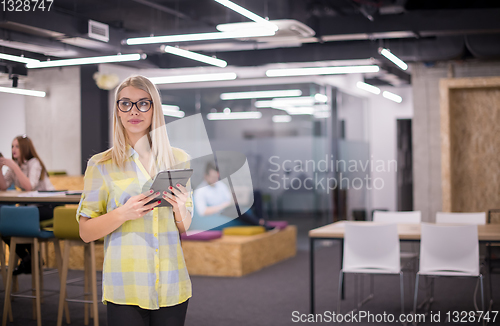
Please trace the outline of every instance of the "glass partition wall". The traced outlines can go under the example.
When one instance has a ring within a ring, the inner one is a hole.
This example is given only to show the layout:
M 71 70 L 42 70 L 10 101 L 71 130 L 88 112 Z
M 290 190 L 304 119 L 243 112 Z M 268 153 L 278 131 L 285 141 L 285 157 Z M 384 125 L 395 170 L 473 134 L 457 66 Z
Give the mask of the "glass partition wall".
M 201 113 L 213 151 L 237 151 L 246 155 L 251 172 L 256 201 L 261 199 L 264 218 L 286 220 L 303 227 L 304 231 L 336 220 L 358 218 L 360 211 L 368 212 L 366 184 L 359 185 L 359 178 L 364 176 L 362 172 L 349 169 L 348 160 L 367 160 L 369 156 L 365 107 L 362 99 L 343 93 L 331 87 L 312 83 L 297 84 L 191 89 L 160 90 L 165 112 L 171 114 L 171 110 L 180 112 L 186 116 Z M 256 115 L 240 119 L 224 119 L 240 112 L 251 112 Z M 179 119 L 166 114 L 165 119 L 167 123 Z M 279 91 L 270 94 L 266 91 Z

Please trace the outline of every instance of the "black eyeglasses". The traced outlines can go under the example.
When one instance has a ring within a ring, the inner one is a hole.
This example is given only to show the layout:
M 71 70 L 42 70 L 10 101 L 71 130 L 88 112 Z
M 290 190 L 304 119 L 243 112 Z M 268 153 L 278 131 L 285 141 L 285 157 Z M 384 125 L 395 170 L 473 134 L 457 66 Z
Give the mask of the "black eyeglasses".
M 134 102 L 133 102 L 129 100 L 118 100 L 117 103 L 118 109 L 123 112 L 129 112 L 133 108 L 134 104 L 140 112 L 147 112 L 151 109 L 153 101 L 151 100 L 141 100 Z

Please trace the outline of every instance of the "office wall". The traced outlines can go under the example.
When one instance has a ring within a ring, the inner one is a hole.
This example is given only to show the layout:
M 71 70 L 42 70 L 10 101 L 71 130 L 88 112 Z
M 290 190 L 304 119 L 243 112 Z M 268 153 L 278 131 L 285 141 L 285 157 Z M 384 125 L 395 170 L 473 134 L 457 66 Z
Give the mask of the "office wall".
M 33 140 L 38 153 L 43 160 L 48 170 L 64 170 L 70 175 L 79 175 L 81 171 L 80 101 L 80 67 L 65 67 L 63 68 L 31 69 L 28 73 L 28 79 L 26 83 L 26 88 L 45 91 L 48 95 L 44 98 L 32 97 L 25 97 L 26 134 Z
M 381 91 L 389 91 L 397 94 L 403 97 L 403 101 L 400 103 L 393 102 L 379 95 L 369 95 L 369 101 L 370 145 L 371 159 L 377 167 L 377 161 L 382 159 L 386 168 L 382 171 L 373 170 L 371 175 L 372 179 L 380 178 L 384 181 L 384 185 L 382 189 L 372 189 L 371 194 L 372 208 L 385 208 L 393 211 L 397 211 L 397 172 L 390 168 L 395 166 L 389 162 L 397 160 L 397 119 L 412 119 L 414 113 L 411 86 L 405 87 L 381 87 Z
M 11 158 L 11 145 L 13 138 L 26 132 L 25 107 L 25 96 L 4 93 L 0 93 L 0 98 L 0 120 L 0 151 L 3 155 L 5 157 Z
M 439 92 L 439 79 L 449 77 L 450 72 L 454 72 L 454 77 L 500 76 L 500 62 L 461 62 L 459 63 L 440 63 L 430 66 L 423 63 L 412 64 L 413 101 L 414 109 L 413 132 L 413 158 L 414 180 L 414 209 L 422 211 L 424 221 L 434 221 L 436 212 L 442 210 L 441 163 L 440 113 Z

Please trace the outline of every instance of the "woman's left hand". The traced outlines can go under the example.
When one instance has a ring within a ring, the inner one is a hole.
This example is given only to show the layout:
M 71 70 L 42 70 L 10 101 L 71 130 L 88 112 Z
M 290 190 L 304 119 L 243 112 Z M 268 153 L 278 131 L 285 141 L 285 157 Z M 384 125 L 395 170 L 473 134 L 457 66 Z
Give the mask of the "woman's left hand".
M 165 191 L 163 194 L 163 198 L 171 204 L 173 208 L 173 212 L 182 219 L 188 214 L 185 204 L 188 198 L 188 190 L 183 186 L 177 183 L 176 187 L 170 187 L 170 191 L 172 191 L 175 196 Z

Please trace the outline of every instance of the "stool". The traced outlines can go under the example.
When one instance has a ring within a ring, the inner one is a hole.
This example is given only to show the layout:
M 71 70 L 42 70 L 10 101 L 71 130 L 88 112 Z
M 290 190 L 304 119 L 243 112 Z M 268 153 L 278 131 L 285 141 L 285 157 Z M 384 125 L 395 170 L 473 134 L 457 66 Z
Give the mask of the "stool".
M 97 294 L 96 266 L 95 255 L 95 241 L 86 243 L 81 240 L 79 233 L 79 225 L 76 219 L 77 208 L 59 206 L 54 209 L 54 235 L 59 239 L 64 239 L 64 249 L 61 276 L 60 293 L 57 326 L 62 326 L 64 304 L 68 302 L 75 302 L 84 303 L 84 324 L 88 326 L 89 320 L 89 304 L 92 304 L 91 317 L 93 317 L 95 326 L 99 325 L 98 305 Z M 84 246 L 84 300 L 71 299 L 67 298 L 66 292 L 67 280 L 69 265 L 70 250 L 72 246 Z M 70 323 L 69 315 L 67 315 L 66 322 Z M 88 298 L 90 293 L 92 299 Z
M 0 209 L 0 233 L 4 236 L 11 236 L 7 278 L 5 289 L 5 295 L 2 325 L 6 326 L 8 314 L 11 314 L 11 298 L 16 296 L 35 299 L 33 301 L 33 319 L 37 319 L 37 325 L 41 326 L 41 286 L 42 282 L 41 269 L 42 262 L 39 256 L 40 244 L 41 241 L 53 241 L 55 250 L 58 272 L 61 268 L 61 256 L 59 242 L 54 236 L 53 232 L 49 231 L 40 230 L 39 212 L 37 207 L 31 206 L 24 206 L 20 207 L 10 206 L 2 206 Z M 16 255 L 15 250 L 17 244 L 32 244 L 32 287 L 32 296 L 11 293 L 12 289 L 13 275 Z M 65 311 L 68 313 L 67 306 Z M 12 315 L 10 320 L 13 321 Z

